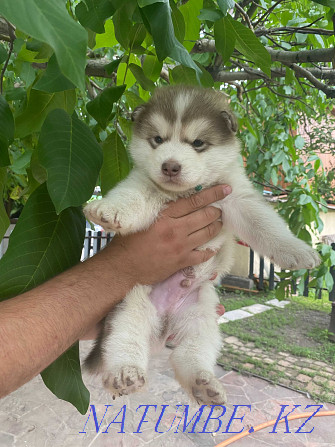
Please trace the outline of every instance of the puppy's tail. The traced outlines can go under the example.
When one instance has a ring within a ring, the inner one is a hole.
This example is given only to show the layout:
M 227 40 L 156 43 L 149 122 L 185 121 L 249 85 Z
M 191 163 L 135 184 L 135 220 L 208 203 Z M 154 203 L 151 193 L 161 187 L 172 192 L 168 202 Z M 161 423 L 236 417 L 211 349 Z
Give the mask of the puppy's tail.
M 103 368 L 103 346 L 104 332 L 103 327 L 96 340 L 94 345 L 86 359 L 84 361 L 83 368 L 87 371 L 92 374 L 97 374 L 102 372 Z

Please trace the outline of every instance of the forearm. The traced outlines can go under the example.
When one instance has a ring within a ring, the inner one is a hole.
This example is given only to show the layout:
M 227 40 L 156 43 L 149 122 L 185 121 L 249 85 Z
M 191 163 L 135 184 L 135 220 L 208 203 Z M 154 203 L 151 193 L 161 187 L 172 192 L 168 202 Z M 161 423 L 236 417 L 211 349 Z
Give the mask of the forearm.
M 95 257 L 75 267 L 40 286 L 15 298 L 0 303 L 0 397 L 10 392 L 23 384 L 39 373 L 82 336 L 91 327 L 103 318 L 110 309 L 121 300 L 134 285 L 134 280 L 128 274 L 117 252 L 112 258 L 107 249 Z

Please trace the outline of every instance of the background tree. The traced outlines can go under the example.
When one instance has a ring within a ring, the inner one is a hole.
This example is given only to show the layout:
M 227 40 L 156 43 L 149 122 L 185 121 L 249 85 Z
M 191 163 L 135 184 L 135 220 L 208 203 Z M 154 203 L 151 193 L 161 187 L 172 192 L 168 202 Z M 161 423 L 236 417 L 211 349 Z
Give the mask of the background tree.
M 333 174 L 325 171 L 315 151 L 317 147 L 334 149 L 329 140 L 329 128 L 334 125 L 331 113 L 334 105 L 334 0 L 300 1 L 243 0 L 235 4 L 233 0 L 65 0 L 56 2 L 36 0 L 0 0 L 0 191 L 4 198 L 4 205 L 0 204 L 0 240 L 8 227 L 9 218 L 23 208 L 6 253 L 0 262 L 0 299 L 6 299 L 30 289 L 79 261 L 86 225 L 80 206 L 90 198 L 95 186 L 100 185 L 103 194 L 127 175 L 132 166 L 126 149 L 131 133 L 130 113 L 137 105 L 148 99 L 156 86 L 180 83 L 195 84 L 222 89 L 231 97 L 231 105 L 238 117 L 246 169 L 258 188 L 269 187 L 274 196 L 284 192 L 288 200 L 277 202 L 279 212 L 286 218 L 293 232 L 310 243 L 312 233 L 318 234 L 323 227 L 319 210 L 327 211 L 325 198 L 333 196 L 328 191 Z M 84 414 L 88 406 L 89 394 L 81 379 L 78 349 L 76 344 L 42 373 L 43 381 L 58 397 L 70 401 Z M 323 262 L 321 267 L 310 273 L 313 286 L 331 288 L 333 283 L 329 268 L 335 264 L 335 254 L 327 245 L 320 245 Z M 308 122 L 312 117 L 315 123 L 312 144 L 299 135 L 300 123 Z M 292 273 L 287 273 L 278 290 L 281 297 L 292 280 Z M 307 271 L 298 271 L 293 276 L 305 278 Z

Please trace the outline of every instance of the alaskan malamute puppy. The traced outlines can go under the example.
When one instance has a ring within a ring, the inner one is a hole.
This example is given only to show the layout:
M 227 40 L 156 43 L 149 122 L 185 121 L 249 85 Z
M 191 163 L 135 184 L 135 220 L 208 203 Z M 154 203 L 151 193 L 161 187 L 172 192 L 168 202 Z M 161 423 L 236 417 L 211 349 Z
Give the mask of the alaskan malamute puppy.
M 150 347 L 153 340 L 164 342 L 173 333 L 176 346 L 170 356 L 177 380 L 199 404 L 222 404 L 226 402 L 225 390 L 212 371 L 222 342 L 217 322 L 216 308 L 218 297 L 210 279 L 214 271 L 220 276 L 227 274 L 231 266 L 235 235 L 248 244 L 258 253 L 269 258 L 277 265 L 286 269 L 314 268 L 320 261 L 317 252 L 296 237 L 287 229 L 287 225 L 254 189 L 244 172 L 239 157 L 240 145 L 236 137 L 237 123 L 229 108 L 224 94 L 214 90 L 182 86 L 172 86 L 157 89 L 149 102 L 136 108 L 133 113 L 134 126 L 130 152 L 134 162 L 134 168 L 128 177 L 107 194 L 103 199 L 89 203 L 84 210 L 88 219 L 102 226 L 108 231 L 124 234 L 147 229 L 157 218 L 167 202 L 195 193 L 195 189 L 199 184 L 204 188 L 217 184 L 229 184 L 232 189 L 231 194 L 216 204 L 222 211 L 223 227 L 221 233 L 200 249 L 218 249 L 217 255 L 201 265 L 188 268 L 156 287 L 137 285 L 105 320 L 104 328 L 86 362 L 89 370 L 103 373 L 103 383 L 114 396 L 131 393 L 144 387 Z

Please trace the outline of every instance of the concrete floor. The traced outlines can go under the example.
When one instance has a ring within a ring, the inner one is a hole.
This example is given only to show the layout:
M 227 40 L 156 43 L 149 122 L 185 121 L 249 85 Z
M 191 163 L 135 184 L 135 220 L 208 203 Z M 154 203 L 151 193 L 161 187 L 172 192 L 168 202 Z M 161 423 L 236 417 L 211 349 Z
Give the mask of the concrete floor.
M 167 361 L 171 350 L 165 349 L 162 354 L 152 360 L 150 371 L 148 388 L 145 392 L 113 400 L 103 389 L 99 380 L 85 375 L 84 379 L 91 393 L 91 402 L 94 406 L 98 423 L 102 419 L 106 409 L 105 405 L 113 405 L 108 407 L 100 429 L 97 434 L 92 411 L 88 420 L 88 414 L 83 416 L 69 403 L 59 400 L 43 385 L 42 380 L 38 377 L 0 401 L 0 447 L 104 447 L 137 447 L 141 446 L 160 447 L 175 447 L 214 446 L 231 437 L 243 428 L 248 429 L 266 421 L 278 418 L 283 405 L 287 405 L 284 415 L 291 411 L 294 405 L 302 405 L 294 412 L 314 411 L 313 406 L 305 411 L 306 405 L 316 404 L 303 395 L 285 388 L 272 385 L 258 378 L 242 376 L 234 372 L 227 372 L 217 365 L 215 374 L 225 385 L 228 397 L 225 415 L 220 416 L 223 410 L 219 408 L 213 416 L 220 419 L 210 420 L 206 428 L 205 423 L 210 411 L 209 407 L 205 408 L 202 416 L 193 428 L 194 418 L 183 433 L 185 405 L 189 404 L 187 397 L 173 377 L 173 373 Z M 293 447 L 335 447 L 335 416 L 314 418 L 301 430 L 307 432 L 315 429 L 310 433 L 295 433 L 304 420 L 289 421 L 288 431 L 285 423 L 279 424 L 275 433 L 271 433 L 273 426 L 252 434 L 230 445 L 238 447 L 286 446 Z M 236 419 L 245 415 L 243 421 L 235 419 L 227 430 L 235 405 L 250 405 L 251 409 L 244 407 L 239 407 L 235 414 Z M 156 405 L 158 408 L 148 407 L 145 421 L 138 430 L 145 408 L 138 405 Z M 188 422 L 199 407 L 189 406 Z M 88 351 L 91 342 L 82 342 L 81 348 L 84 353 Z M 327 404 L 321 410 L 335 410 L 335 405 Z M 119 433 L 122 419 L 124 423 L 124 433 Z M 113 419 L 116 423 L 110 425 L 107 433 L 103 433 Z M 157 425 L 163 407 L 165 410 L 162 417 Z

